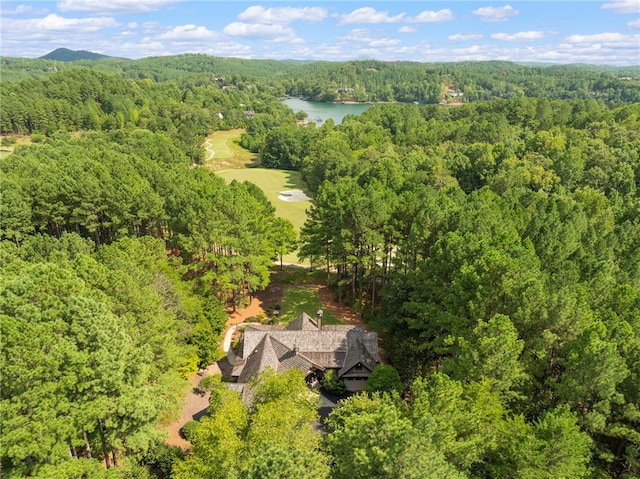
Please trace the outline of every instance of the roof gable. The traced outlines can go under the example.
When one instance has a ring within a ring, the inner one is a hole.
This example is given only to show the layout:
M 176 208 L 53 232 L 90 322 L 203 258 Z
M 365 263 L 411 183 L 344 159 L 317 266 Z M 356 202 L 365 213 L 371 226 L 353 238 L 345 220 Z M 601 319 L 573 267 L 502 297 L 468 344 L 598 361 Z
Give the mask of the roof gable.
M 286 329 L 290 331 L 318 331 L 318 326 L 317 322 L 310 317 L 307 313 L 303 312 L 293 321 L 287 325 L 286 324 Z
M 246 382 L 258 372 L 268 366 L 277 372 L 283 372 L 294 367 L 306 372 L 315 367 L 319 369 L 334 368 L 339 370 L 339 376 L 345 374 L 359 363 L 371 371 L 379 363 L 377 337 L 377 333 L 367 332 L 360 326 L 344 325 L 332 325 L 318 330 L 317 324 L 308 314 L 302 313 L 289 326 L 252 324 L 247 325 L 244 332 L 243 347 L 244 359 L 240 358 L 233 371 L 233 375 L 238 377 L 238 382 Z
M 346 355 L 343 364 L 338 373 L 338 377 L 342 377 L 359 364 L 365 367 L 371 372 L 379 362 L 377 355 L 377 343 L 375 349 L 375 350 L 366 344 L 368 338 L 364 338 L 364 334 L 356 334 L 351 335 L 348 339 L 348 346 Z M 375 351 L 374 355 L 371 351 Z
M 258 344 L 251 352 L 244 362 L 244 365 L 237 381 L 243 383 L 248 382 L 250 378 L 257 374 L 260 371 L 269 367 L 275 371 L 278 371 L 279 361 L 269 337 L 265 335 Z

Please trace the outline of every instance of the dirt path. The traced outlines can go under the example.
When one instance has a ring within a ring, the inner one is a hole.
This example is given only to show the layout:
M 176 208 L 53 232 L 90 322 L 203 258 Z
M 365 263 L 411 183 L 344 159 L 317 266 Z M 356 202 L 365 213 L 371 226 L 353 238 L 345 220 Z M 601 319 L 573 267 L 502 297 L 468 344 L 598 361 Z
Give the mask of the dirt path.
M 210 393 L 200 394 L 195 390 L 203 376 L 221 373 L 221 367 L 228 367 L 226 358 L 216 363 L 212 364 L 205 370 L 193 375 L 189 378 L 190 388 L 184 399 L 184 407 L 180 417 L 166 428 L 168 433 L 166 444 L 187 449 L 191 446 L 180 434 L 180 429 L 189 421 L 196 419 L 205 414 L 209 404 Z M 265 312 L 267 308 L 277 303 L 281 305 L 285 286 L 277 285 L 271 285 L 253 297 L 250 305 L 235 312 L 229 311 L 228 317 L 222 337 L 231 326 L 242 323 L 245 319 Z
M 209 375 L 217 374 L 221 372 L 217 364 L 215 362 L 205 370 L 193 375 L 189 378 L 190 390 L 184 398 L 184 407 L 179 418 L 167 427 L 168 434 L 169 434 L 166 444 L 173 446 L 178 446 L 184 449 L 190 448 L 190 443 L 183 438 L 180 434 L 180 429 L 188 422 L 198 418 L 205 414 L 209 404 L 209 399 L 210 393 L 200 394 L 196 389 L 200 381 L 204 376 Z
M 350 307 L 334 300 L 333 293 L 328 286 L 318 286 L 318 292 L 323 306 L 337 318 L 349 324 L 364 325 L 364 323 L 357 313 Z

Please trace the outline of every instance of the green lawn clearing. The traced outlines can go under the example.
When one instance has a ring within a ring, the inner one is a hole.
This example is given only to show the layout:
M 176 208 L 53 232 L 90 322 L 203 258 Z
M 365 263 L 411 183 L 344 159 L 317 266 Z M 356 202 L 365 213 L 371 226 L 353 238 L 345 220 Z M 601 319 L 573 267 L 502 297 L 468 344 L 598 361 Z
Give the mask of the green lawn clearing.
M 12 154 L 14 149 L 19 146 L 32 144 L 31 136 L 25 135 L 6 135 L 6 137 L 13 137 L 13 142 L 12 144 L 0 146 L 0 159 L 3 159 Z M 5 135 L 1 137 L 5 140 Z
M 207 137 L 203 145 L 205 152 L 205 165 L 214 170 L 220 170 L 232 168 L 244 168 L 248 166 L 256 166 L 258 163 L 258 156 L 238 145 L 243 129 L 235 129 L 226 131 L 217 131 Z
M 298 287 L 294 288 L 285 288 L 281 313 L 281 322 L 286 324 L 294 320 L 300 313 L 305 312 L 314 318 L 318 309 L 322 308 L 322 303 L 318 294 L 317 287 Z M 327 310 L 323 308 L 323 324 L 331 325 L 344 324 Z

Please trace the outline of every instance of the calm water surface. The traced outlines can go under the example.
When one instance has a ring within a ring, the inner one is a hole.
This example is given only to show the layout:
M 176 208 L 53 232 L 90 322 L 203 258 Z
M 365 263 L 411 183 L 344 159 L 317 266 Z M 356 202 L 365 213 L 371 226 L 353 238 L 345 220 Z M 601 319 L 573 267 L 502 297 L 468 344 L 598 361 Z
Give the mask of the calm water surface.
M 298 98 L 289 98 L 282 101 L 296 113 L 302 110 L 308 114 L 308 120 L 315 122 L 317 126 L 321 126 L 323 122 L 330 118 L 332 118 L 336 124 L 340 124 L 346 114 L 359 114 L 363 112 L 371 106 L 370 104 L 351 104 L 331 103 L 308 101 L 302 100 Z

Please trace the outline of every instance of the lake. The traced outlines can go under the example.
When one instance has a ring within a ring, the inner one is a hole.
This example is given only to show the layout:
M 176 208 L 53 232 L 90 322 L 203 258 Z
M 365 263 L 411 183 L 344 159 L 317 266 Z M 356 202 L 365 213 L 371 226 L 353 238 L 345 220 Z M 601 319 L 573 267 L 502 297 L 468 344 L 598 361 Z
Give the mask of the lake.
M 363 112 L 371 106 L 370 104 L 348 104 L 306 101 L 298 98 L 290 98 L 281 100 L 295 112 L 303 111 L 308 114 L 308 120 L 315 122 L 317 126 L 321 126 L 323 122 L 330 118 L 334 120 L 335 124 L 340 124 L 347 114 L 359 114 Z M 317 121 L 319 117 L 322 122 Z

